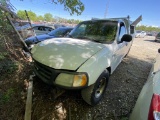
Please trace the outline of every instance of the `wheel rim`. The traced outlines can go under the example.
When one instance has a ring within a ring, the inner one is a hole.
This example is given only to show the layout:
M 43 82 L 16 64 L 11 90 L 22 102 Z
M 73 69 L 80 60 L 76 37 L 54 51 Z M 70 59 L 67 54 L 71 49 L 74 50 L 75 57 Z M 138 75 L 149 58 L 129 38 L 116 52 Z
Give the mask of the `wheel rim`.
M 95 92 L 95 97 L 98 98 L 102 95 L 105 88 L 106 82 L 106 78 L 104 77 L 100 80 Z

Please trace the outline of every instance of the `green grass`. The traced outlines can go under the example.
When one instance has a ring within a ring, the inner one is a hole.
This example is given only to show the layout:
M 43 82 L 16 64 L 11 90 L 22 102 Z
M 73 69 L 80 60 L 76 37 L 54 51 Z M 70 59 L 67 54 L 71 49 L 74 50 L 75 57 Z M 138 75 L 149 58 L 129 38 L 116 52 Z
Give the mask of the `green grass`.
M 128 118 L 127 117 L 123 117 L 119 120 L 128 120 Z
M 10 101 L 12 96 L 15 92 L 13 88 L 9 88 L 4 94 L 3 93 L 1 98 L 0 99 L 1 104 L 2 103 L 6 103 Z
M 1 60 L 5 59 L 8 54 L 8 52 L 1 52 L 0 55 L 0 60 Z
M 6 78 L 6 76 L 7 76 L 16 71 L 17 69 L 18 71 L 18 67 L 20 63 L 16 61 L 12 61 L 8 59 L 4 59 L 3 61 L 0 61 L 0 74 L 3 74 L 0 76 L 0 80 L 2 80 Z

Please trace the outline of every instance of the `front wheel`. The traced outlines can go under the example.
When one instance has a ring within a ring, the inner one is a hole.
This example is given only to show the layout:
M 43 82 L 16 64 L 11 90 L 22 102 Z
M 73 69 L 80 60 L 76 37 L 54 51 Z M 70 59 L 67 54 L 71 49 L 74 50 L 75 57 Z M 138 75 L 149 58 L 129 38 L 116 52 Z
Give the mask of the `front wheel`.
M 97 83 L 95 83 L 92 85 L 82 90 L 81 93 L 82 97 L 88 104 L 93 106 L 99 103 L 99 102 L 103 96 L 107 86 L 109 77 L 109 73 L 108 70 L 104 70 L 104 71 L 99 77 L 96 82 Z

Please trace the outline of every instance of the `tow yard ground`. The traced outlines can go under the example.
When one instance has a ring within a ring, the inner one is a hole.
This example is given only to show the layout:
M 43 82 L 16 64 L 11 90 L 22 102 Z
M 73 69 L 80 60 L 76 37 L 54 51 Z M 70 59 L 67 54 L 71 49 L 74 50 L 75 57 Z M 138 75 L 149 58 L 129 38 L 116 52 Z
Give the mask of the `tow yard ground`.
M 152 64 L 158 52 L 157 52 L 160 47 L 160 43 L 154 42 L 155 37 L 146 36 L 145 38 L 135 38 L 132 46 L 130 51 L 128 55 L 122 62 L 111 76 L 108 85 L 106 92 L 101 102 L 97 106 L 92 107 L 86 104 L 82 99 L 80 95 L 80 91 L 67 91 L 55 100 L 53 100 L 53 88 L 45 84 L 38 79 L 34 80 L 33 95 L 32 118 L 32 120 L 90 120 L 124 120 L 128 119 L 129 115 L 131 112 L 134 106 L 140 92 L 144 84 L 147 79 Z M 10 105 L 6 105 L 6 109 L 2 104 L 2 108 L 0 111 L 0 113 L 3 113 L 1 118 L 7 119 L 16 119 L 20 120 L 23 119 L 25 106 L 24 107 L 25 100 L 21 106 L 19 103 L 13 102 L 9 102 Z M 7 109 L 13 109 L 12 110 Z M 13 110 L 16 109 L 16 111 Z

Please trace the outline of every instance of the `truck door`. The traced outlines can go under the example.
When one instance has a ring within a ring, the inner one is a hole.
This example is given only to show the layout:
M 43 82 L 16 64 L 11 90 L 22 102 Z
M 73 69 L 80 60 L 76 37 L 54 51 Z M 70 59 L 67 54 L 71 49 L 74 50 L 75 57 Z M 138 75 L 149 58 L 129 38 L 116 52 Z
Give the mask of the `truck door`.
M 114 52 L 112 56 L 112 70 L 114 71 L 119 64 L 120 63 L 127 52 L 128 48 L 128 43 L 126 42 L 121 42 L 121 39 L 124 34 L 126 34 L 127 31 L 126 30 L 125 24 L 122 22 L 119 23 L 119 28 L 117 38 L 115 39 L 117 39 L 115 43 L 114 42 L 114 46 L 113 49 L 114 47 Z

